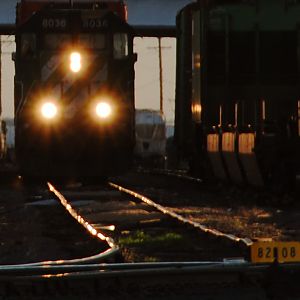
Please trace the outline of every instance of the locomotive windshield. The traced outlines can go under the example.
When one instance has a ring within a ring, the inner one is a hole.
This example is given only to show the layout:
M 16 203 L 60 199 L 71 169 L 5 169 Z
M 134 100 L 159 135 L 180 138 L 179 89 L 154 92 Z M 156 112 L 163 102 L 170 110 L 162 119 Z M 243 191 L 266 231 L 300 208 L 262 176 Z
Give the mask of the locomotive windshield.
M 44 37 L 44 48 L 46 49 L 53 50 L 62 49 L 75 42 L 76 43 L 82 47 L 88 49 L 101 50 L 105 49 L 106 45 L 106 39 L 104 34 L 89 34 L 83 33 L 78 35 L 76 38 L 71 35 L 65 34 L 56 34 L 50 33 L 52 34 L 46 34 Z
M 63 48 L 69 44 L 70 44 L 72 40 L 71 35 L 65 34 L 46 34 L 44 37 L 44 48 L 47 49 L 54 50 L 58 49 Z
M 99 33 L 95 34 L 96 33 L 82 33 L 75 36 L 70 34 L 60 33 L 49 33 L 44 35 L 42 43 L 44 49 L 51 50 L 57 50 L 62 49 L 74 43 L 79 45 L 83 48 L 94 50 L 104 50 L 107 46 L 107 35 Z M 128 57 L 128 35 L 125 33 L 115 33 L 113 36 L 113 53 L 115 59 L 120 59 Z M 33 34 L 23 34 L 21 42 L 21 51 L 24 56 L 28 51 L 32 52 L 36 52 L 36 36 Z
M 105 36 L 104 34 L 80 34 L 78 38 L 78 41 L 80 45 L 89 49 L 93 49 L 100 50 L 105 49 L 106 45 L 106 41 Z

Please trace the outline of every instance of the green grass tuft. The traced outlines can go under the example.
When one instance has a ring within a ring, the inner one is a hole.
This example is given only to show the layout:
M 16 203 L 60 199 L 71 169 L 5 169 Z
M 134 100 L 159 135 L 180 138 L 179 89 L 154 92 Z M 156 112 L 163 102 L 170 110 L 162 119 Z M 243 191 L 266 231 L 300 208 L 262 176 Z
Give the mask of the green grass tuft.
M 184 241 L 183 237 L 179 234 L 177 233 L 169 232 L 162 234 L 154 236 L 147 234 L 143 231 L 139 230 L 128 236 L 124 237 L 120 237 L 119 241 L 119 245 L 122 246 L 150 246 L 154 247 L 159 246 L 171 246 L 179 243 Z

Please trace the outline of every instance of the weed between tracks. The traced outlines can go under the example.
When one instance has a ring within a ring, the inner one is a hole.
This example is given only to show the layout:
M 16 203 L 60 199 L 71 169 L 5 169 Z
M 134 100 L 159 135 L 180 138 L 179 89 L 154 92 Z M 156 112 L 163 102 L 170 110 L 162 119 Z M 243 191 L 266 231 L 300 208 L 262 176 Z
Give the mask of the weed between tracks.
M 175 245 L 179 245 L 177 244 L 185 241 L 184 240 L 183 236 L 177 233 L 170 232 L 160 235 L 152 236 L 148 234 L 141 230 L 135 232 L 131 235 L 125 237 L 121 237 L 119 240 L 119 244 L 122 246 L 140 246 L 155 247 L 160 247 L 162 244 L 167 247 Z
M 157 234 L 151 234 L 147 233 L 142 230 L 138 230 L 133 232 L 126 232 L 122 234 L 126 235 L 119 238 L 118 243 L 120 245 L 124 259 L 128 262 L 137 262 L 141 261 L 148 262 L 156 262 L 161 261 L 168 260 L 165 253 L 170 253 L 175 249 L 180 252 L 185 252 L 188 247 L 189 242 L 186 237 L 178 233 L 172 232 L 168 232 Z

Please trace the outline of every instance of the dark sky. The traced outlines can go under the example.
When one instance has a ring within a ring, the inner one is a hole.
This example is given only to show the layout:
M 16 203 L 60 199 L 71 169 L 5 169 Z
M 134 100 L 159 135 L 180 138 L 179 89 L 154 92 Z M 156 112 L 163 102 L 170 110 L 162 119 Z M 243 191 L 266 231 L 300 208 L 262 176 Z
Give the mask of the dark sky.
M 193 2 L 193 0 L 126 0 L 128 7 L 129 23 L 133 24 L 146 25 L 175 25 L 175 18 L 177 11 L 188 3 Z M 15 19 L 15 6 L 18 0 L 0 0 L 0 23 L 14 23 Z

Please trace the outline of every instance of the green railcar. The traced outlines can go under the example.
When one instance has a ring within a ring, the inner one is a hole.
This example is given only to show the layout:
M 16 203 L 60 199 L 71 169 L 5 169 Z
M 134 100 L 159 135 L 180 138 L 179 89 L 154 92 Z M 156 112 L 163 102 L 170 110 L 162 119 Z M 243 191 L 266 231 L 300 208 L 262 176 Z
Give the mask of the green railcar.
M 175 138 L 180 158 L 189 160 L 191 168 L 199 172 L 204 176 L 208 174 L 223 180 L 229 180 L 239 184 L 248 183 L 257 186 L 272 185 L 282 189 L 294 189 L 298 184 L 300 172 L 300 33 L 299 25 L 300 1 L 268 0 L 230 0 L 226 1 L 216 0 L 214 1 L 199 1 L 183 8 L 177 15 L 178 42 L 177 49 L 176 114 L 175 125 Z

